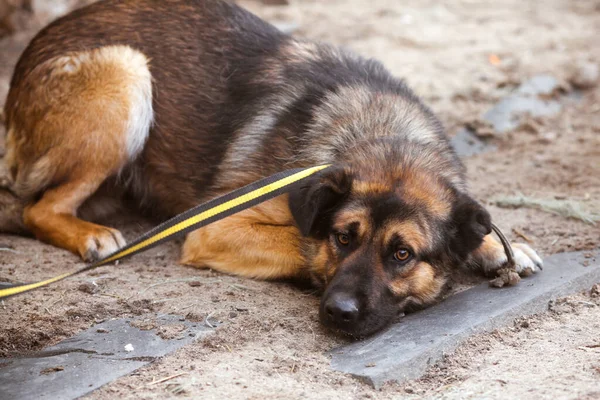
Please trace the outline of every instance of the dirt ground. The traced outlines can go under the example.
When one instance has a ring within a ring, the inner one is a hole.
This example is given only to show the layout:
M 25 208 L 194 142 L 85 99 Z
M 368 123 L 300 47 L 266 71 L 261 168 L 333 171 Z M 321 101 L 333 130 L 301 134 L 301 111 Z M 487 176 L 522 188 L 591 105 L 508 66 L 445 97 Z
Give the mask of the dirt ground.
M 214 399 L 231 398 L 269 399 L 274 398 L 387 399 L 399 397 L 453 399 L 477 398 L 496 399 L 600 399 L 600 287 L 551 303 L 547 313 L 517 320 L 510 326 L 472 338 L 429 370 L 422 379 L 401 384 L 391 383 L 376 391 L 353 378 L 330 370 L 327 351 L 346 342 L 321 328 L 317 317 L 318 298 L 310 289 L 282 283 L 252 281 L 177 265 L 178 243 L 170 243 L 137 256 L 116 267 L 105 267 L 96 271 L 0 304 L 0 357 L 16 355 L 54 344 L 105 319 L 136 315 L 151 320 L 156 313 L 173 313 L 202 321 L 206 316 L 222 323 L 211 336 L 92 393 L 87 399 L 188 397 Z M 396 74 L 404 77 L 440 116 L 451 134 L 473 120 L 521 82 L 536 73 L 549 73 L 565 82 L 566 91 L 574 67 L 584 61 L 600 63 L 600 0 L 548 0 L 541 2 L 513 0 L 457 0 L 442 2 L 431 0 L 327 0 L 290 0 L 290 5 L 269 6 L 247 0 L 242 3 L 268 20 L 298 24 L 296 35 L 336 43 L 381 60 Z M 483 202 L 500 195 L 521 193 L 539 198 L 564 198 L 578 201 L 588 210 L 600 211 L 600 86 L 582 91 L 582 99 L 567 106 L 557 117 L 533 120 L 503 137 L 493 138 L 499 151 L 466 159 L 472 191 Z M 563 251 L 600 248 L 600 227 L 533 209 L 504 209 L 488 205 L 494 219 L 512 240 L 522 241 L 524 235 L 543 256 Z M 29 239 L 0 235 L 0 281 L 30 281 L 49 277 L 82 265 L 75 256 Z M 27 30 L 0 40 L 0 105 L 4 101 L 11 69 L 24 45 L 45 18 L 41 18 Z M 122 216 L 109 221 L 131 239 L 151 225 L 133 216 Z M 152 386 L 153 381 L 184 372 L 183 376 Z

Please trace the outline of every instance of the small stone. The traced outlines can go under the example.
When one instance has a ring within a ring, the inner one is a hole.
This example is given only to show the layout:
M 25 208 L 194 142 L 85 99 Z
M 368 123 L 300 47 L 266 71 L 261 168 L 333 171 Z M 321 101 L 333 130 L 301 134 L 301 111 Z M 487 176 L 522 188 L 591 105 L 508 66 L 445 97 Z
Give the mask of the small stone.
M 187 321 L 194 322 L 201 322 L 204 320 L 203 316 L 198 313 L 194 312 L 189 312 L 185 317 Z
M 126 345 L 125 344 L 124 348 L 126 352 L 133 352 L 134 350 L 134 348 L 132 344 L 130 343 Z
M 507 268 L 502 268 L 497 271 L 497 278 L 493 279 L 494 280 L 489 281 L 489 286 L 494 287 L 501 288 L 505 286 L 513 286 L 519 283 L 521 279 L 518 273 L 516 273 L 513 269 Z
M 510 271 L 508 274 L 508 283 L 510 286 L 514 286 L 518 284 L 520 282 L 521 278 L 518 273 L 517 273 L 514 271 Z
M 596 284 L 591 288 L 590 295 L 593 299 L 594 298 L 600 297 L 600 284 Z
M 574 65 L 571 73 L 570 82 L 573 86 L 579 89 L 591 89 L 597 85 L 600 77 L 600 68 L 598 64 L 590 62 L 584 61 L 586 62 L 579 62 Z
M 556 132 L 550 131 L 546 131 L 548 132 L 543 132 L 539 134 L 539 139 L 538 141 L 543 144 L 549 144 L 553 142 L 557 139 L 558 136 Z
M 64 371 L 64 367 L 62 366 L 55 366 L 57 367 L 53 367 L 47 368 L 41 371 L 40 372 L 41 375 L 48 375 L 57 372 Z
M 494 279 L 489 281 L 489 286 L 491 287 L 502 288 L 505 284 L 504 279 L 500 277 L 498 277 Z
M 90 294 L 94 294 L 98 289 L 98 285 L 94 282 L 87 282 L 79 285 L 78 290 L 82 292 Z

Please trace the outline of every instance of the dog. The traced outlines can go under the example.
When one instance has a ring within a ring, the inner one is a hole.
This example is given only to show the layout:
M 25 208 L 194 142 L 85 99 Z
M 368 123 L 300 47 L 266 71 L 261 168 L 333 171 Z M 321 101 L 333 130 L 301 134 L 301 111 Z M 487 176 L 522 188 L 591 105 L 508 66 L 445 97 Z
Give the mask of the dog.
M 401 80 L 391 75 L 380 63 L 328 45 L 291 37 L 233 3 L 219 0 L 105 0 L 77 10 L 47 26 L 31 41 L 15 68 L 5 108 L 7 139 L 5 162 L 11 180 L 2 198 L 1 231 L 33 234 L 38 239 L 73 252 L 88 261 L 98 260 L 126 244 L 120 231 L 91 222 L 112 209 L 112 199 L 127 199 L 141 212 L 160 220 L 283 169 L 329 164 L 334 166 L 308 179 L 291 192 L 190 233 L 183 244 L 181 263 L 247 277 L 263 279 L 307 278 L 323 290 L 319 314 L 323 325 L 359 338 L 381 330 L 401 313 L 430 305 L 439 298 L 451 273 L 466 264 L 492 274 L 507 262 L 502 245 L 491 237 L 491 216 L 467 191 L 464 166 L 450 146 L 440 121 Z M 525 276 L 539 270 L 543 263 L 535 251 L 525 244 L 514 244 L 517 272 Z

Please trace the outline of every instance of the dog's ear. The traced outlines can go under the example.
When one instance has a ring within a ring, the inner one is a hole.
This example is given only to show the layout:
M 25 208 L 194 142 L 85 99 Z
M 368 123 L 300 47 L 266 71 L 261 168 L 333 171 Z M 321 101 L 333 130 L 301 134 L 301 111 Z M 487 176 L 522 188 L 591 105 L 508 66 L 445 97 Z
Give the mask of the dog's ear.
M 453 210 L 452 217 L 452 223 L 455 228 L 455 233 L 452 238 L 451 243 L 451 250 L 462 259 L 466 258 L 471 252 L 480 246 L 485 236 L 491 233 L 492 229 L 491 224 L 491 216 L 480 204 L 469 196 L 461 193 Z
M 305 236 L 310 236 L 321 238 L 327 235 L 333 213 L 350 192 L 352 181 L 351 177 L 341 168 L 329 168 L 322 172 L 308 178 L 297 187 L 290 192 L 289 199 L 289 206 L 292 214 L 301 232 Z

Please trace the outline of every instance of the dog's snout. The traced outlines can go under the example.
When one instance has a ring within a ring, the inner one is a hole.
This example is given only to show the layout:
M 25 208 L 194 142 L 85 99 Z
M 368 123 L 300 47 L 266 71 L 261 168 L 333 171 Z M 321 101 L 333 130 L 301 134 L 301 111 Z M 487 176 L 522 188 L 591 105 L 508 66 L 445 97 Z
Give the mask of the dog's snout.
M 343 293 L 339 293 L 329 297 L 324 304 L 324 316 L 330 324 L 340 327 L 345 327 L 354 324 L 358 320 L 360 311 L 359 308 L 358 300 L 350 295 Z

